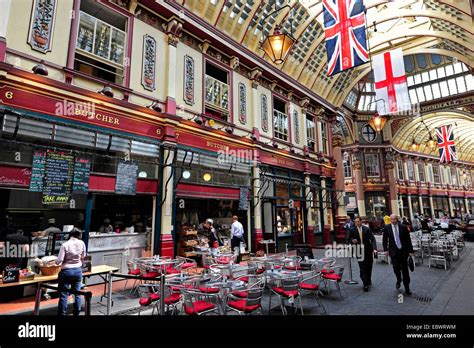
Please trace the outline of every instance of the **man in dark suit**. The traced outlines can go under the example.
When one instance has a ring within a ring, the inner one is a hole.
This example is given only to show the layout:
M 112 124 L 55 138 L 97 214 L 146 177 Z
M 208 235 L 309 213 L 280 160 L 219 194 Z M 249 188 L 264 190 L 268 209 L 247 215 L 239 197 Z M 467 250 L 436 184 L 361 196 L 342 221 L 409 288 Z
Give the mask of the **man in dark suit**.
M 393 214 L 390 217 L 390 224 L 384 227 L 383 240 L 383 245 L 384 251 L 390 255 L 393 269 L 397 279 L 396 288 L 399 289 L 402 281 L 402 275 L 403 277 L 403 282 L 405 289 L 405 294 L 411 295 L 410 286 L 410 281 L 408 265 L 408 257 L 409 255 L 413 256 L 414 254 L 409 232 L 406 226 L 400 223 L 399 222 L 397 215 Z
M 355 225 L 350 231 L 349 238 L 349 243 L 358 246 L 362 246 L 363 258 L 362 257 L 358 260 L 360 272 L 360 277 L 363 283 L 364 289 L 365 292 L 369 291 L 369 286 L 372 285 L 371 280 L 372 271 L 373 265 L 373 257 L 376 253 L 376 243 L 375 238 L 371 230 L 367 227 L 362 225 L 361 217 L 356 217 L 354 223 L 355 221 Z

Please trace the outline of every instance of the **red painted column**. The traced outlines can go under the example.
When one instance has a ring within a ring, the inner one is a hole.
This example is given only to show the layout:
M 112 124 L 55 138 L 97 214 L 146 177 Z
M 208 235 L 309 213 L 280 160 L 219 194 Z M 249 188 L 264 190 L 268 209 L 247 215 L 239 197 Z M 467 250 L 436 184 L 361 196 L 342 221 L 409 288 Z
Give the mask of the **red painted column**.
M 174 245 L 173 240 L 171 234 L 161 234 L 159 251 L 159 255 L 162 256 L 167 256 L 174 257 Z
M 263 232 L 261 228 L 254 228 L 254 250 L 265 250 L 265 246 L 259 243 L 262 239 L 263 241 Z
M 6 38 L 2 37 L 0 37 L 0 62 L 5 62 L 6 58 L 6 51 L 7 47 Z

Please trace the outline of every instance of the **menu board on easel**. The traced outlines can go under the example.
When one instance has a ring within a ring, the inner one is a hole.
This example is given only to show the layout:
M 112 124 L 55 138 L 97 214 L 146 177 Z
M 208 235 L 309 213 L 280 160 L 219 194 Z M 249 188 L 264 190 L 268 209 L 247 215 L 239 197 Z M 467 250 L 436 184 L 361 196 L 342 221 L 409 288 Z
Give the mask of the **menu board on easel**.
M 45 172 L 46 152 L 41 150 L 36 150 L 33 154 L 33 159 L 31 175 L 29 191 L 34 192 L 43 192 L 43 181 Z
M 91 163 L 90 159 L 75 157 L 74 172 L 72 188 L 72 192 L 76 194 L 87 194 L 89 189 L 89 179 L 90 173 Z
M 48 151 L 46 156 L 45 173 L 43 184 L 43 204 L 67 204 L 70 198 L 74 172 L 74 156 L 73 156 L 66 152 Z
M 136 188 L 138 168 L 138 164 L 134 161 L 127 161 L 121 160 L 118 164 L 117 171 L 115 192 L 118 194 L 129 195 L 136 195 Z

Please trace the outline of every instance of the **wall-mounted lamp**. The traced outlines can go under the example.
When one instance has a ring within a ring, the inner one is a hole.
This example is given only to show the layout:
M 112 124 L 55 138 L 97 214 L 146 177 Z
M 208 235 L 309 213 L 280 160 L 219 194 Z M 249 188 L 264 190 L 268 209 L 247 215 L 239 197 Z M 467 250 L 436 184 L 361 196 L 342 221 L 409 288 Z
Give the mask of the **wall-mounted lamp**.
M 190 119 L 188 120 L 194 120 L 195 123 L 199 125 L 202 125 L 203 124 L 205 120 L 203 116 L 199 115 L 196 115 L 194 116 Z
M 104 95 L 112 98 L 114 95 L 112 88 L 109 86 L 104 86 L 104 88 L 100 91 L 98 92 Z
M 203 174 L 203 180 L 207 182 L 211 181 L 212 177 L 212 175 L 211 174 L 206 172 L 206 173 Z
M 229 134 L 233 134 L 234 130 L 234 128 L 232 126 L 228 125 L 225 127 L 225 131 Z
M 41 59 L 40 63 L 36 64 L 32 69 L 32 70 L 35 74 L 44 76 L 48 76 L 48 70 L 46 66 L 44 65 L 44 61 L 42 60 Z
M 155 101 L 150 105 L 147 107 L 150 108 L 157 112 L 161 113 L 162 112 L 162 108 L 160 104 L 156 101 Z
M 186 170 L 182 172 L 182 177 L 185 179 L 189 179 L 191 175 L 190 171 Z

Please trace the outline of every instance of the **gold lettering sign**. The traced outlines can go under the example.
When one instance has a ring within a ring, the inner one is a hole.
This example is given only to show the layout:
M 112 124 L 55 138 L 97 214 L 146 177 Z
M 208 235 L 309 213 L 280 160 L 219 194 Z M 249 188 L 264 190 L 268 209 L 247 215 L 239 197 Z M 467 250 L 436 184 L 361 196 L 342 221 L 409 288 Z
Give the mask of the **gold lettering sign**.
M 157 128 L 156 130 L 156 134 L 159 135 L 163 134 L 162 133 L 162 129 L 161 128 Z
M 228 151 L 229 149 L 230 148 L 226 145 L 216 143 L 209 141 L 207 141 L 207 146 L 211 148 L 214 148 L 220 150 Z
M 10 100 L 13 99 L 13 93 L 12 91 L 8 91 L 6 92 L 5 93 L 5 97 Z

